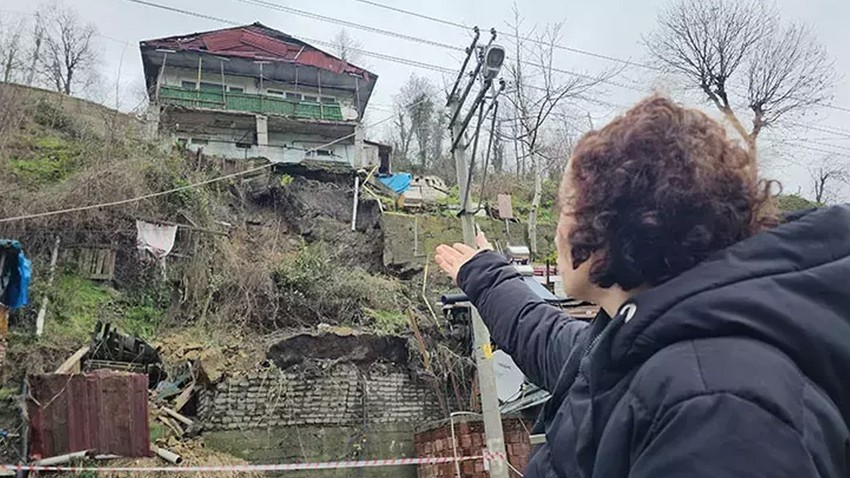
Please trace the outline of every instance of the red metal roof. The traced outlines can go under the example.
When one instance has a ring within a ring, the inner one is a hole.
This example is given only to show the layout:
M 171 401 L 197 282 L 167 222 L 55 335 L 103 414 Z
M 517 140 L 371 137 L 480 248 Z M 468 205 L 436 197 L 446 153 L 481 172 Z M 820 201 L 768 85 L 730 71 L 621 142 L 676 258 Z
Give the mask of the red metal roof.
M 71 375 L 65 374 L 50 374 L 29 376 L 28 380 L 30 393 L 27 400 L 30 440 L 30 458 L 35 459 L 92 449 L 101 454 L 114 454 L 126 457 L 136 457 L 151 456 L 148 417 L 148 376 L 140 374 L 132 374 L 107 371 L 99 371 L 91 373 Z
M 142 46 L 180 51 L 197 51 L 227 57 L 235 57 L 292 62 L 303 65 L 312 66 L 340 74 L 345 73 L 359 75 L 367 79 L 371 76 L 369 72 L 310 45 L 287 34 L 267 27 L 258 22 L 250 25 L 152 40 L 142 42 Z

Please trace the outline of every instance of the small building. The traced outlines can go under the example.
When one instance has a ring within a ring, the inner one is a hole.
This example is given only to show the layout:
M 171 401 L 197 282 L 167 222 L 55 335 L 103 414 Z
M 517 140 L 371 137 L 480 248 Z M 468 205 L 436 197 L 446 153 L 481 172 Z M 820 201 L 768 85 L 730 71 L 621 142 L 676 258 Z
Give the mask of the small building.
M 203 149 L 204 153 L 231 159 L 265 158 L 273 162 L 295 163 L 307 159 L 346 163 L 354 167 L 363 167 L 364 146 L 361 120 L 376 83 L 377 75 L 347 62 L 285 33 L 255 23 L 250 25 L 144 41 L 140 45 L 150 105 L 148 117 L 158 134 L 193 150 Z

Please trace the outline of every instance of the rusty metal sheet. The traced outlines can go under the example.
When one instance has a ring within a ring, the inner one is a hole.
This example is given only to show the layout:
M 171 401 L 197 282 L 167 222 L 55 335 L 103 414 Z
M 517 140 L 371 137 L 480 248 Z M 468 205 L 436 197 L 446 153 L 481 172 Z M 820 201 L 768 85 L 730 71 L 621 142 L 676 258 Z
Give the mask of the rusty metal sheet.
M 114 454 L 127 457 L 140 457 L 151 456 L 149 437 L 147 376 L 142 374 L 119 373 L 110 371 L 98 371 L 84 374 L 47 374 L 30 376 L 28 380 L 30 392 L 27 401 L 30 441 L 30 458 L 35 459 L 92 449 L 101 454 Z

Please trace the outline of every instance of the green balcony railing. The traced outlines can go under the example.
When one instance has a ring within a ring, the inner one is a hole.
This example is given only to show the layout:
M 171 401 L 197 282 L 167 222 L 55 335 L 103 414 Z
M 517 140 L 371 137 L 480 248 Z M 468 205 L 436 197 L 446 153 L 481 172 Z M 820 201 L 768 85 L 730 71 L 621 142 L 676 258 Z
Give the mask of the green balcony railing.
M 192 107 L 279 115 L 303 119 L 343 121 L 341 109 L 338 104 L 324 104 L 308 102 L 297 102 L 269 95 L 265 95 L 189 89 L 172 86 L 161 86 L 159 92 L 159 99 L 163 103 Z

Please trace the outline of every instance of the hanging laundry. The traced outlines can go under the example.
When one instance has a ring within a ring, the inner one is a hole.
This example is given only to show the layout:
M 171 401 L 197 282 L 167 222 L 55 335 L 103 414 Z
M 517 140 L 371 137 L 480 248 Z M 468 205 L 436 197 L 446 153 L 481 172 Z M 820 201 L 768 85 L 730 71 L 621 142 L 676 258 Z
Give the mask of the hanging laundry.
M 137 247 L 141 250 L 146 250 L 159 260 L 163 259 L 170 253 L 174 246 L 177 229 L 177 226 L 170 226 L 153 224 L 136 220 L 137 234 Z

